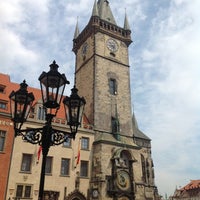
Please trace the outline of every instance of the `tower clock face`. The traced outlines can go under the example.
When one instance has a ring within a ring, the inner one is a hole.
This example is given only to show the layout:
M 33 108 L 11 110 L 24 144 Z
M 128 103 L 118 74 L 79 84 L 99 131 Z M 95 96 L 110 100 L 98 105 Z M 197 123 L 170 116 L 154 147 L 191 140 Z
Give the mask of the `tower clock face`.
M 116 183 L 118 188 L 121 190 L 125 191 L 129 189 L 131 184 L 130 183 L 130 177 L 128 172 L 123 170 L 121 170 L 117 172 Z
M 115 52 L 118 50 L 118 46 L 117 42 L 113 39 L 112 40 L 111 38 L 107 40 L 107 47 L 110 51 Z

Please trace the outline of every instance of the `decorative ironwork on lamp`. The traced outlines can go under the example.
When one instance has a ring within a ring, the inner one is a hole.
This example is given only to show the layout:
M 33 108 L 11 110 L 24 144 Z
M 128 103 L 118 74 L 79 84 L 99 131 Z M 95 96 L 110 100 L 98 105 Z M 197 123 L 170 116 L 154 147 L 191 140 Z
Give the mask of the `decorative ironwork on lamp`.
M 9 97 L 11 102 L 11 112 L 13 123 L 14 121 L 15 136 L 22 136 L 22 139 L 27 141 L 33 144 L 39 144 L 42 148 L 42 152 L 43 156 L 40 179 L 39 198 L 37 199 L 42 200 L 43 196 L 45 175 L 45 171 L 46 159 L 50 146 L 62 144 L 64 142 L 69 138 L 75 139 L 75 136 L 78 130 L 78 126 L 81 124 L 81 120 L 85 103 L 86 103 L 84 97 L 79 97 L 77 93 L 78 91 L 76 87 L 72 88 L 72 93 L 69 97 L 65 97 L 63 101 L 65 107 L 67 123 L 70 127 L 70 132 L 63 131 L 54 129 L 51 124 L 52 124 L 52 119 L 56 116 L 57 112 L 60 107 L 61 100 L 63 99 L 63 95 L 66 83 L 67 85 L 70 82 L 66 79 L 65 74 L 60 74 L 58 71 L 58 66 L 54 60 L 50 67 L 49 72 L 42 72 L 39 78 L 40 83 L 43 102 L 44 107 L 46 112 L 46 121 L 43 127 L 39 128 L 33 128 L 21 129 L 24 122 L 26 122 L 30 109 L 35 98 L 34 97 L 33 93 L 28 93 L 27 88 L 28 86 L 25 81 L 20 84 L 20 89 L 17 91 L 12 91 Z

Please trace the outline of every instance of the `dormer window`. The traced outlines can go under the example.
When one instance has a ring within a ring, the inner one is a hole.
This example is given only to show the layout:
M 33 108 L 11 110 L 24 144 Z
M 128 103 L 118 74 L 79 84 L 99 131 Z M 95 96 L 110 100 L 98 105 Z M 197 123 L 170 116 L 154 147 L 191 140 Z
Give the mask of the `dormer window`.
M 6 110 L 7 108 L 7 102 L 3 101 L 0 101 L 0 109 Z
M 0 93 L 5 93 L 5 86 L 4 85 L 0 85 Z

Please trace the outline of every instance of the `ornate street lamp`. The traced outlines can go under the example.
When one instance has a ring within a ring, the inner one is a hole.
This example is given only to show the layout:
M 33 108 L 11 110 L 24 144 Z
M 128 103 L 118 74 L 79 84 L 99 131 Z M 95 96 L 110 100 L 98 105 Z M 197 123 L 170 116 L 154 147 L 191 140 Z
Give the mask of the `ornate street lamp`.
M 43 104 L 46 114 L 46 120 L 45 125 L 41 128 L 33 128 L 21 129 L 23 124 L 27 119 L 30 109 L 34 100 L 34 96 L 32 93 L 28 93 L 27 89 L 27 85 L 25 81 L 20 84 L 20 89 L 17 91 L 12 91 L 9 97 L 11 102 L 11 112 L 13 123 L 14 121 L 15 136 L 22 136 L 22 139 L 27 141 L 33 144 L 39 144 L 42 148 L 42 154 L 43 154 L 41 171 L 40 180 L 39 195 L 38 200 L 42 200 L 43 198 L 45 175 L 46 157 L 47 157 L 50 146 L 55 145 L 61 144 L 71 138 L 75 139 L 75 136 L 78 130 L 79 125 L 81 124 L 81 120 L 85 103 L 86 103 L 84 98 L 78 96 L 76 87 L 73 88 L 70 97 L 65 97 L 63 101 L 65 108 L 67 123 L 70 127 L 71 132 L 67 132 L 59 130 L 54 129 L 51 124 L 53 117 L 55 117 L 60 106 L 60 105 L 65 87 L 65 85 L 69 83 L 64 74 L 60 74 L 58 71 L 58 66 L 55 61 L 50 65 L 50 71 L 46 73 L 47 72 L 42 72 L 39 78 L 41 89 Z
M 15 134 L 16 137 L 18 133 L 19 132 L 17 131 L 21 129 L 21 127 L 26 120 L 30 111 L 30 109 L 34 100 L 34 96 L 33 93 L 28 93 L 27 88 L 28 85 L 26 84 L 25 79 L 20 85 L 20 89 L 17 91 L 16 92 L 12 91 L 9 97 L 11 100 L 12 104 L 10 104 L 11 106 L 11 110 L 12 118 L 15 123 L 14 124 Z
M 81 120 L 84 108 L 85 103 L 86 103 L 84 98 L 83 97 L 79 97 L 77 93 L 78 91 L 78 89 L 74 86 L 71 90 L 72 92 L 70 96 L 71 97 L 65 97 L 63 101 L 63 102 L 65 106 L 65 111 L 68 124 L 70 126 L 71 132 L 73 134 L 73 138 L 74 140 L 77 132 L 78 127 L 81 123 Z

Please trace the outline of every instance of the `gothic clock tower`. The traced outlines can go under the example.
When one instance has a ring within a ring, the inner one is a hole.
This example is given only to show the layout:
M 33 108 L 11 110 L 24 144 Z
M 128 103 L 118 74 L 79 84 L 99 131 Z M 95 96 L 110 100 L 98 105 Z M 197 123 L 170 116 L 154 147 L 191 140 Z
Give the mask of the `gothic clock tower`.
M 126 14 L 125 13 L 124 25 L 123 29 L 117 25 L 107 0 L 95 0 L 91 17 L 88 23 L 81 33 L 79 33 L 78 23 L 74 35 L 73 46 L 73 50 L 76 56 L 75 82 L 81 96 L 85 97 L 87 103 L 85 109 L 85 113 L 90 123 L 93 127 L 95 138 L 92 151 L 91 181 L 90 192 L 91 199 L 116 199 L 131 200 L 136 199 L 137 195 L 135 188 L 143 175 L 147 176 L 146 172 L 142 172 L 141 159 L 141 155 L 144 150 L 138 142 L 142 138 L 140 132 L 133 122 L 133 118 L 131 108 L 130 75 L 128 48 L 131 43 L 131 32 Z M 149 164 L 151 160 L 149 147 L 147 144 L 146 152 L 144 156 L 146 160 L 148 156 Z M 144 135 L 144 140 L 150 144 L 150 139 Z M 153 178 L 148 178 L 150 184 L 154 186 Z M 153 177 L 152 172 L 149 172 L 149 176 Z

